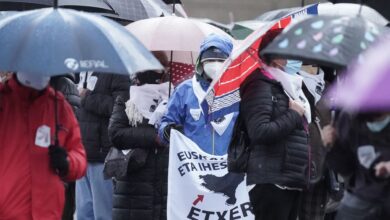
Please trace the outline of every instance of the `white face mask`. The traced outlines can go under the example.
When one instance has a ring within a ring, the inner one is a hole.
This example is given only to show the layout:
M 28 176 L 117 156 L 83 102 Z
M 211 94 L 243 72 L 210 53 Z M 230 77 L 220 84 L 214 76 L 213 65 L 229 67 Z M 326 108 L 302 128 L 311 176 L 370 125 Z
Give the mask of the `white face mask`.
M 36 76 L 33 74 L 26 73 L 22 72 L 18 72 L 16 75 L 19 82 L 23 85 L 27 87 L 29 87 L 39 91 L 44 89 L 48 86 L 50 79 L 50 77 L 40 76 Z
M 387 117 L 380 121 L 371 122 L 367 122 L 366 124 L 370 131 L 376 133 L 382 131 L 390 122 L 390 116 L 387 116 Z
M 223 62 L 219 61 L 211 61 L 213 62 L 208 62 L 204 64 L 203 63 L 203 68 L 206 75 L 213 80 L 217 77 L 217 75 L 222 68 L 223 64 Z
M 4 76 L 0 76 L 0 83 L 5 83 L 7 79 L 7 77 L 5 74 Z

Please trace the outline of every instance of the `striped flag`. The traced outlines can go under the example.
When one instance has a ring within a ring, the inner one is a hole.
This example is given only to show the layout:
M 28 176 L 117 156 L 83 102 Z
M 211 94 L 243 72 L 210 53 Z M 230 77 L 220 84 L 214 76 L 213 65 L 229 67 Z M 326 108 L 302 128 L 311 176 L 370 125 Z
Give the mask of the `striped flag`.
M 239 110 L 239 103 L 241 99 L 239 93 L 239 89 L 241 84 L 248 76 L 254 70 L 263 64 L 258 56 L 258 48 L 262 40 L 262 38 L 267 31 L 273 29 L 284 28 L 291 23 L 292 16 L 285 17 L 279 21 L 266 25 L 257 30 L 250 35 L 235 49 L 233 51 L 231 55 L 224 65 L 224 71 L 218 81 L 213 81 L 211 87 L 208 91 L 205 99 L 210 107 L 208 114 L 212 113 L 214 118 L 221 117 L 232 112 L 235 112 Z

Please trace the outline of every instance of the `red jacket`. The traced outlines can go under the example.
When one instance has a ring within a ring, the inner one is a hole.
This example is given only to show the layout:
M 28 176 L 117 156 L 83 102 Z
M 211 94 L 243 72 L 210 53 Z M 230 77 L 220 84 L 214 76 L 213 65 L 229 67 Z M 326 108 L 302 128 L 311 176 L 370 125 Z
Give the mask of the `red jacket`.
M 50 168 L 49 162 L 48 147 L 36 142 L 37 130 L 40 126 L 49 126 L 51 135 L 46 138 L 44 143 L 54 144 L 55 122 L 54 100 L 55 96 L 54 90 L 50 87 L 41 92 L 36 91 L 20 85 L 14 78 L 8 81 L 6 85 L 0 85 L 0 220 L 56 220 L 61 219 L 64 203 L 64 188 L 62 180 Z M 85 173 L 87 164 L 86 155 L 81 140 L 79 126 L 71 107 L 65 100 L 62 94 L 58 92 L 58 117 L 60 126 L 59 135 L 59 143 L 67 150 L 70 167 L 66 180 L 75 180 L 81 178 Z

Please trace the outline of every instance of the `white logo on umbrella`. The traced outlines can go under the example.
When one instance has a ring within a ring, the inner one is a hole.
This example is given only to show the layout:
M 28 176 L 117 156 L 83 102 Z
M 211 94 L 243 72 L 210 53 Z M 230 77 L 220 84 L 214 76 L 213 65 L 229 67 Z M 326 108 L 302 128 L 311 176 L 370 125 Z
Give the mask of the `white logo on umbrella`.
M 64 63 L 66 66 L 68 68 L 74 71 L 78 69 L 79 67 L 78 61 L 72 58 L 67 58 L 64 62 Z
M 80 68 L 90 69 L 93 68 L 108 68 L 110 67 L 106 65 L 104 60 L 83 60 L 77 61 L 76 59 L 72 58 L 67 58 L 64 62 L 64 63 L 68 69 L 75 71 L 79 69 Z

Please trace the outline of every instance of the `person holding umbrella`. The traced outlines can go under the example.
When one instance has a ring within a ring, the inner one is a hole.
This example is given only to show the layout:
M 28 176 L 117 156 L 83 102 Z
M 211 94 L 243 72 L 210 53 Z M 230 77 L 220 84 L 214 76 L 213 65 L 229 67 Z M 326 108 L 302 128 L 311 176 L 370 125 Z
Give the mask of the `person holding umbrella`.
M 323 141 L 329 152 L 327 156 L 327 161 L 329 166 L 341 174 L 346 181 L 346 191 L 339 207 L 336 219 L 340 220 L 355 219 L 359 220 L 390 219 L 390 190 L 390 182 L 382 172 L 384 163 L 390 160 L 390 140 L 389 136 L 390 128 L 390 112 L 368 112 L 355 115 L 345 112 L 341 112 L 334 125 L 327 125 L 323 130 Z
M 2 142 L 0 149 L 0 179 L 2 183 L 0 191 L 0 219 L 41 219 L 56 220 L 61 219 L 64 202 L 64 187 L 62 181 L 74 181 L 80 178 L 85 174 L 87 164 L 86 155 L 81 140 L 80 129 L 71 107 L 61 93 L 57 93 L 49 85 L 49 77 L 23 72 L 18 72 L 4 84 L 0 84 L 0 94 L 1 98 L 0 105 L 0 138 Z
M 218 70 L 222 67 L 223 61 L 228 58 L 232 50 L 233 45 L 230 39 L 221 35 L 211 34 L 205 38 L 200 47 L 200 54 L 195 69 L 196 73 L 193 78 L 182 82 L 175 90 L 168 103 L 167 112 L 163 117 L 159 130 L 159 139 L 165 144 L 169 143 L 171 128 L 183 130 L 184 134 L 198 145 L 204 151 L 213 155 L 222 155 L 226 154 L 232 133 L 235 120 L 237 116 L 237 112 L 229 114 L 217 119 L 210 116 L 205 112 L 207 108 L 201 106 L 202 93 L 204 95 L 212 80 L 217 77 Z M 211 117 L 211 122 L 208 122 L 209 118 L 207 117 Z
M 309 184 L 311 168 L 311 162 L 310 147 L 308 143 L 308 132 L 306 127 L 311 119 L 310 106 L 306 108 L 308 102 L 299 86 L 302 82 L 299 77 L 285 72 L 287 60 L 283 59 L 275 59 L 259 56 L 264 63 L 262 67 L 254 70 L 245 80 L 240 87 L 241 100 L 240 105 L 240 115 L 248 132 L 250 153 L 246 174 L 250 200 L 256 220 L 284 220 L 297 218 L 300 197 L 303 189 L 307 188 Z M 279 29 L 272 29 L 265 34 L 257 50 L 260 52 L 283 30 Z M 294 89 L 288 89 L 289 84 Z

